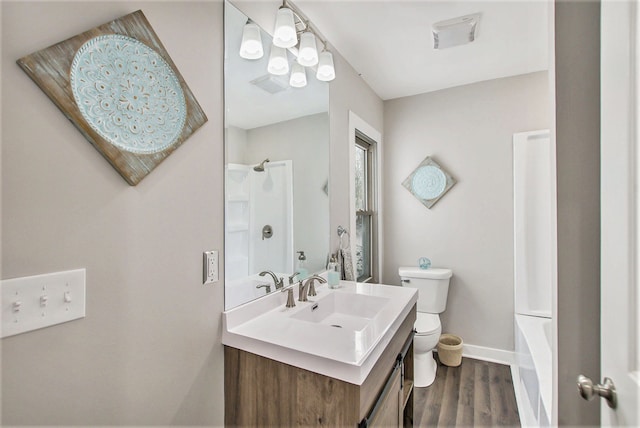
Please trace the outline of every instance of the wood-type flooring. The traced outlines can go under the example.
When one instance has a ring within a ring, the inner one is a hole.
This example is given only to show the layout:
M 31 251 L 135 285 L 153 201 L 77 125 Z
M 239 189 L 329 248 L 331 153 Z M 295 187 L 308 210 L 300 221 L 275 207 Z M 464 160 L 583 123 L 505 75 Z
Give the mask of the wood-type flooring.
M 414 388 L 414 427 L 473 427 L 520 426 L 520 421 L 518 413 L 510 367 L 505 365 L 467 358 L 463 358 L 460 367 L 448 367 L 440 363 L 437 359 L 438 369 L 434 383 L 427 388 Z

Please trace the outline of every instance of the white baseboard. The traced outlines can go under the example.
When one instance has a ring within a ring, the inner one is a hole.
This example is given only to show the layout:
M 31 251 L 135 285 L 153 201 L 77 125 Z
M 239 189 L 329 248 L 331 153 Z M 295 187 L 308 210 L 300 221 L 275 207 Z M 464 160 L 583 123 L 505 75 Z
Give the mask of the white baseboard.
M 513 351 L 509 351 L 468 344 L 463 344 L 463 356 L 475 359 L 508 365 L 512 366 L 515 362 L 515 354 Z
M 467 344 L 463 344 L 463 350 L 462 355 L 469 358 L 502 364 L 511 366 L 515 364 L 515 352 L 503 350 L 499 349 Z M 433 352 L 437 352 L 437 348 L 435 348 Z

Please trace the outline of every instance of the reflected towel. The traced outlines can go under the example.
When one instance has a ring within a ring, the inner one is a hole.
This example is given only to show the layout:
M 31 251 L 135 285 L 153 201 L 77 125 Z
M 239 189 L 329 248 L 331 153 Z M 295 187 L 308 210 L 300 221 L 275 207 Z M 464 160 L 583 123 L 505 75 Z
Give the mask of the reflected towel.
M 340 256 L 341 274 L 341 279 L 345 280 L 354 281 L 356 280 L 354 273 L 352 257 L 350 249 L 346 248 L 341 248 L 339 251 Z

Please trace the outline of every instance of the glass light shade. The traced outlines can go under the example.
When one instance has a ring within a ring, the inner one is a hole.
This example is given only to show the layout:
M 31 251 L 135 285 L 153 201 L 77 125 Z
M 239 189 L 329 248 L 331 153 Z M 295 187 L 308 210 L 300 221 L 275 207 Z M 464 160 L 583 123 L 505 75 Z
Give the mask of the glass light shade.
M 318 80 L 323 81 L 330 81 L 335 79 L 335 71 L 332 53 L 328 51 L 324 51 L 320 53 L 316 76 Z
M 299 64 L 307 67 L 311 66 L 315 66 L 318 62 L 318 54 L 315 35 L 308 30 L 301 35 L 300 40 L 300 46 L 297 61 Z
M 247 22 L 243 29 L 242 41 L 239 54 L 242 58 L 249 59 L 257 59 L 262 58 L 264 52 L 261 38 L 260 29 L 257 24 L 251 22 Z
M 273 44 L 282 48 L 289 48 L 295 46 L 297 43 L 297 36 L 293 12 L 290 8 L 282 7 L 277 12 L 275 27 L 273 37 Z
M 271 49 L 270 55 L 267 68 L 268 72 L 275 75 L 286 75 L 289 71 L 289 65 L 287 56 L 287 52 L 284 48 L 273 45 Z
M 305 68 L 301 65 L 297 63 L 292 64 L 292 68 L 289 85 L 293 87 L 300 88 L 306 86 L 307 82 Z

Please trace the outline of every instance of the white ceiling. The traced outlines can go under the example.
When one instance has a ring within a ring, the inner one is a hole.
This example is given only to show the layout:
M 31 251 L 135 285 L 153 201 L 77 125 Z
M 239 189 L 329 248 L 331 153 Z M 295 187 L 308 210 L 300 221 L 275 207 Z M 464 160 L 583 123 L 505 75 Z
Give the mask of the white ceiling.
M 447 0 L 412 0 L 408 1 L 376 0 L 337 0 L 332 1 L 294 0 L 294 4 L 309 18 L 334 47 L 362 76 L 372 89 L 384 100 L 413 95 L 476 82 L 548 69 L 549 20 L 548 15 L 548 2 L 544 0 L 461 1 Z M 475 42 L 443 50 L 433 50 L 431 27 L 432 23 L 478 12 L 482 14 Z
M 413 95 L 488 80 L 544 70 L 548 69 L 549 47 L 549 2 L 545 0 L 503 0 L 495 1 L 463 0 L 292 0 L 329 42 L 330 48 L 340 53 L 383 100 Z M 226 63 L 225 78 L 227 114 L 227 123 L 247 129 L 327 110 L 327 84 L 316 80 L 311 72 L 307 73 L 308 87 L 301 89 L 292 89 L 270 96 L 247 82 L 266 73 L 266 65 L 270 47 L 270 37 L 263 31 L 264 58 L 256 61 L 244 60 L 237 55 L 245 17 L 232 6 L 225 11 L 226 41 Z M 475 41 L 469 44 L 442 50 L 434 50 L 430 26 L 436 22 L 479 12 L 481 16 Z M 273 27 L 276 12 L 282 0 L 230 0 L 270 33 Z

